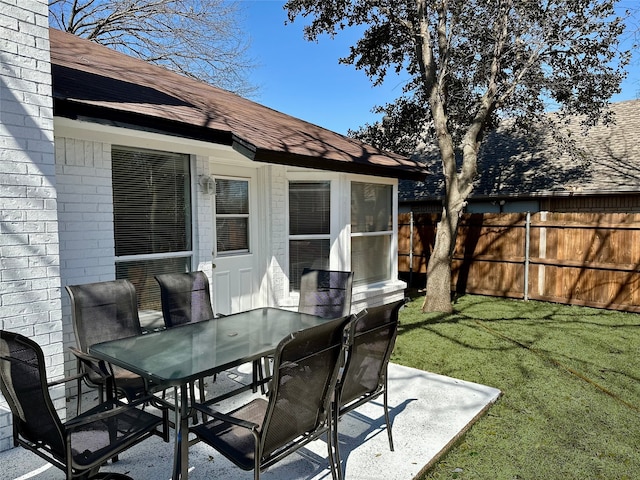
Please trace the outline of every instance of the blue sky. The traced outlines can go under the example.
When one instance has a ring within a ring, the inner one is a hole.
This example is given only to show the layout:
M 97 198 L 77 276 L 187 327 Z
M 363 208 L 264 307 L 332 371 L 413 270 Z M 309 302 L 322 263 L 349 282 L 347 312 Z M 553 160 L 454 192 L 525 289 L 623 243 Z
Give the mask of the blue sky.
M 358 31 L 342 31 L 334 39 L 323 35 L 316 44 L 303 39 L 302 29 L 305 23 L 304 18 L 298 18 L 294 23 L 285 26 L 286 14 L 282 7 L 284 1 L 272 0 L 251 0 L 243 2 L 246 28 L 251 38 L 250 54 L 258 64 L 249 77 L 251 82 L 260 89 L 252 99 L 271 108 L 346 135 L 349 128 L 355 130 L 366 123 L 373 123 L 380 117 L 370 112 L 375 105 L 384 105 L 401 95 L 404 78 L 391 73 L 382 86 L 374 87 L 363 71 L 356 70 L 352 65 L 338 64 L 338 58 L 348 55 L 350 46 L 359 38 Z M 622 93 L 613 98 L 614 102 L 640 97 L 640 58 L 636 55 L 629 69 L 630 76 L 622 85 Z M 638 0 L 622 0 L 633 3 Z
M 285 2 L 269 0 L 242 1 L 251 43 L 250 55 L 255 59 L 257 66 L 250 75 L 250 81 L 260 89 L 252 99 L 266 106 L 343 134 L 350 128 L 354 130 L 366 123 L 372 123 L 380 117 L 371 113 L 372 107 L 390 102 L 402 94 L 402 79 L 393 73 L 381 87 L 374 87 L 363 71 L 356 70 L 354 66 L 338 64 L 338 58 L 349 55 L 349 47 L 360 37 L 354 32 L 344 31 L 334 38 L 322 36 L 317 43 L 306 41 L 303 36 L 304 19 L 298 19 L 292 24 L 284 25 L 286 14 L 282 7 Z

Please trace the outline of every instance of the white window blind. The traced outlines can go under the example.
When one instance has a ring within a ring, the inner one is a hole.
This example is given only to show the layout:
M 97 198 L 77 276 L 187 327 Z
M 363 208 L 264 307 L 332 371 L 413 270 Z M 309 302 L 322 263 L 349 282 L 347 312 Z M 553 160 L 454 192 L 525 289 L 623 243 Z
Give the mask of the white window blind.
M 354 284 L 358 285 L 367 284 L 388 280 L 391 275 L 391 243 L 393 232 L 393 187 L 389 185 L 352 182 L 351 187 L 351 263 L 354 274 Z
M 112 172 L 116 269 L 116 278 L 128 278 L 136 287 L 141 309 L 160 310 L 159 289 L 153 277 L 157 274 L 189 271 L 192 253 L 189 156 L 182 154 L 113 146 L 112 151 Z
M 299 290 L 301 273 L 305 267 L 325 269 L 329 269 L 331 213 L 331 185 L 329 181 L 318 182 L 290 181 L 289 186 L 289 268 L 290 290 L 295 291 Z
M 216 246 L 218 254 L 244 253 L 249 251 L 249 181 L 243 180 L 217 178 L 216 183 Z

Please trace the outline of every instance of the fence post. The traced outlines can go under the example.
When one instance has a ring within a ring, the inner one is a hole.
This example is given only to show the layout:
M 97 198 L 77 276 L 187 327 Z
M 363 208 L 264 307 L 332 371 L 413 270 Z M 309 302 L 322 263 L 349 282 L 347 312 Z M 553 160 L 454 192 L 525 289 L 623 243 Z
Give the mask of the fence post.
M 413 210 L 410 213 L 410 240 L 409 263 L 409 285 L 412 286 L 413 284 L 412 273 L 413 275 L 413 257 L 414 243 L 413 245 L 414 237 L 414 219 Z
M 524 277 L 524 300 L 527 301 L 529 296 L 528 293 L 529 265 L 530 267 L 530 229 L 531 213 L 527 211 L 526 215 L 525 232 L 525 254 Z

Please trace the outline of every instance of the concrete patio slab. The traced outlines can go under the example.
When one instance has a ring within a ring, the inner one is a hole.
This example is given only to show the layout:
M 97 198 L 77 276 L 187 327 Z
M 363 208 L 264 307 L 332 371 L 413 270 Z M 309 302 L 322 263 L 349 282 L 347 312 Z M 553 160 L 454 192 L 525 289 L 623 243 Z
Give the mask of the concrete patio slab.
M 340 423 L 340 436 L 341 452 L 346 480 L 412 480 L 442 455 L 499 397 L 501 392 L 494 388 L 393 364 L 389 366 L 389 401 L 395 452 L 390 452 L 381 400 L 370 403 L 345 416 Z M 155 437 L 121 454 L 119 462 L 105 466 L 102 470 L 125 473 L 137 480 L 170 479 L 173 454 L 173 437 L 168 444 Z M 327 461 L 327 446 L 325 440 L 317 440 L 264 472 L 261 476 L 265 480 L 293 479 L 300 480 L 323 480 L 332 478 Z M 241 470 L 205 444 L 200 443 L 191 447 L 189 455 L 191 480 L 219 479 L 232 480 L 250 480 L 254 473 Z M 64 478 L 63 473 L 24 449 L 16 448 L 0 453 L 1 478 L 17 480 L 55 480 Z M 215 383 L 208 385 L 219 391 L 246 380 L 247 372 L 240 370 L 219 375 Z M 248 401 L 250 393 L 225 401 L 220 407 L 221 411 L 231 410 L 234 405 Z

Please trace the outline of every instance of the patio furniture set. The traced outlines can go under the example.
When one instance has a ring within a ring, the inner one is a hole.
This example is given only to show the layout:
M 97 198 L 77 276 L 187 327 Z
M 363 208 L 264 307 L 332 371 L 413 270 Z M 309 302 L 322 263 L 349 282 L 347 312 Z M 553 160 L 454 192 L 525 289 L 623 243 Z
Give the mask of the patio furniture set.
M 71 299 L 77 348 L 71 348 L 78 361 L 78 375 L 55 382 L 76 381 L 78 388 L 77 417 L 62 423 L 49 396 L 43 351 L 36 342 L 19 334 L 0 330 L 0 386 L 13 414 L 14 445 L 25 447 L 66 472 L 66 478 L 129 478 L 124 475 L 98 471 L 110 459 L 116 461 L 119 453 L 155 434 L 169 442 L 169 428 L 174 427 L 173 479 L 188 478 L 188 447 L 202 440 L 244 470 L 254 470 L 254 479 L 259 479 L 261 471 L 312 441 L 325 436 L 332 478 L 343 480 L 337 428 L 341 416 L 369 401 L 382 395 L 390 450 L 393 446 L 387 399 L 387 365 L 396 339 L 399 311 L 405 301 L 399 301 L 350 314 L 353 273 L 311 269 L 302 275 L 299 312 L 268 307 L 223 316 L 213 315 L 207 277 L 201 272 L 157 276 L 166 328 L 144 333 L 139 321 L 135 288 L 127 279 L 66 287 Z M 223 413 L 216 409 L 220 401 L 238 393 L 240 389 L 207 399 L 203 379 L 217 374 L 246 362 L 253 365 L 252 383 L 246 387 L 261 393 L 242 407 Z M 83 383 L 99 389 L 99 403 L 83 413 L 81 402 Z M 165 394 L 173 389 L 173 402 Z

